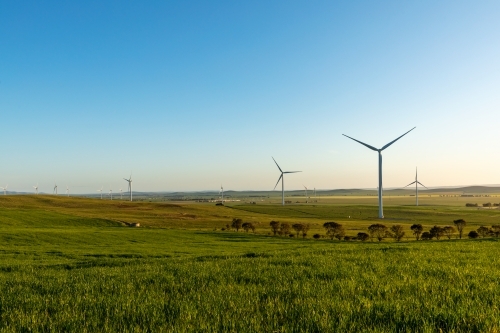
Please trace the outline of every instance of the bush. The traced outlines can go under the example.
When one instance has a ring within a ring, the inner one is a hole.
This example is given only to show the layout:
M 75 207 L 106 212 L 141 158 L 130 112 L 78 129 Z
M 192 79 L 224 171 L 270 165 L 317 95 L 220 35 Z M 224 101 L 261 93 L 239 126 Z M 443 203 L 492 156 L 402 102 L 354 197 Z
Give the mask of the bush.
M 476 203 L 466 203 L 466 207 L 478 207 L 478 204 Z
M 421 224 L 413 224 L 410 228 L 415 236 L 417 241 L 419 240 L 421 235 L 423 231 L 423 228 Z
M 486 207 L 492 207 L 492 204 L 490 203 L 485 203 L 481 206 Z
M 488 235 L 490 231 L 489 228 L 485 227 L 486 226 L 482 226 L 477 229 L 477 231 L 478 235 L 483 238 L 487 236 Z
M 323 224 L 323 226 L 326 230 L 327 236 L 329 236 L 333 241 L 333 238 L 338 238 L 336 239 L 340 240 L 344 237 L 345 233 L 343 226 L 341 224 L 334 222 L 327 222 Z
M 303 239 L 304 238 L 306 237 L 308 232 L 310 228 L 310 225 L 306 223 L 307 224 L 302 224 L 302 228 L 301 230 Z
M 276 236 L 277 232 L 279 231 L 281 226 L 279 221 L 271 221 L 270 224 L 272 231 L 274 236 Z
M 297 224 L 293 224 L 292 227 L 296 232 L 297 237 L 299 237 L 300 232 L 302 232 L 304 225 L 300 223 L 295 223 Z
M 285 235 L 283 236 L 289 235 L 291 231 L 291 227 L 290 224 L 284 222 L 283 224 L 282 222 L 280 227 L 279 234 L 281 235 Z
M 431 240 L 432 238 L 432 234 L 431 236 L 430 232 L 423 232 L 421 236 L 421 239 L 424 240 Z
M 231 227 L 237 230 L 235 231 L 238 232 L 240 228 L 241 228 L 243 223 L 242 219 L 236 218 L 234 218 L 232 222 L 232 223 Z
M 429 232 L 431 236 L 432 237 L 437 239 L 438 241 L 445 233 L 444 228 L 436 226 L 435 226 L 431 228 Z
M 321 238 L 321 235 L 317 234 L 315 234 L 314 233 L 313 238 L 317 240 Z
M 463 231 L 466 225 L 466 221 L 462 219 L 457 219 L 459 220 L 454 220 L 454 223 L 457 228 L 457 229 L 459 233 L 459 238 L 462 239 Z
M 369 239 L 370 237 L 367 233 L 361 232 L 357 234 L 357 239 L 364 242 L 365 241 Z
M 387 235 L 387 228 L 385 225 L 381 224 L 374 224 L 368 227 L 369 234 L 373 239 L 374 237 L 378 239 L 378 241 L 382 241 Z
M 255 226 L 254 224 L 250 222 L 247 222 L 242 224 L 242 228 L 247 232 L 250 230 L 252 230 L 254 234 L 255 232 Z
M 452 239 L 451 238 L 455 232 L 455 228 L 451 226 L 445 226 L 446 227 L 443 227 L 444 233 L 448 239 Z
M 349 236 L 345 236 L 344 239 L 346 241 L 350 241 L 354 238 L 350 236 Z
M 491 230 L 494 236 L 499 237 L 500 235 L 500 225 L 492 225 L 492 226 Z
M 404 236 L 405 235 L 405 231 L 404 231 L 402 226 L 400 225 L 393 225 L 392 227 L 391 225 L 390 232 L 391 236 L 397 241 L 399 242 Z
M 469 238 L 474 239 L 478 238 L 479 236 L 479 234 L 475 231 L 470 231 L 468 235 Z

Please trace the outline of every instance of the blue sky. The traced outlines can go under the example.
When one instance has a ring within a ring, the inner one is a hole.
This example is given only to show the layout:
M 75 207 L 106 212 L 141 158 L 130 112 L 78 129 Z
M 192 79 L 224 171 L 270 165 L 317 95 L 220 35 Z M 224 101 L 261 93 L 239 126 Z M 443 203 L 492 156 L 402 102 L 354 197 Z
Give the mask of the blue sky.
M 0 98 L 2 161 L 0 165 L 0 185 L 19 191 L 29 191 L 38 181 L 41 191 L 50 191 L 55 181 L 63 188 L 67 183 L 74 193 L 90 193 L 103 186 L 115 190 L 127 187 L 122 178 L 132 173 L 137 191 L 187 191 L 217 189 L 222 182 L 227 190 L 272 190 L 279 175 L 271 156 L 285 169 L 304 171 L 286 178 L 287 189 L 299 189 L 303 185 L 319 188 L 372 188 L 377 186 L 377 154 L 340 135 L 346 134 L 375 146 L 382 146 L 416 125 L 416 129 L 384 152 L 384 187 L 404 186 L 413 180 L 416 165 L 422 182 L 428 186 L 500 184 L 498 143 L 500 138 L 498 129 L 500 102 L 500 1 L 429 1 L 244 1 L 70 1 L 5 1 L 0 3 Z

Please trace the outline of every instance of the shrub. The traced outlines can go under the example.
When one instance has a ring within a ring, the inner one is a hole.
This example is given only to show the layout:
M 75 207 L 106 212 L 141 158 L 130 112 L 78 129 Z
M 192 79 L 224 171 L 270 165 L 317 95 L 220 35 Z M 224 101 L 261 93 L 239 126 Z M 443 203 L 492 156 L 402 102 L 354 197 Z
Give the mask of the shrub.
M 291 231 L 291 227 L 290 224 L 284 222 L 283 224 L 282 222 L 280 227 L 279 234 L 281 235 L 285 235 L 283 236 L 289 235 Z
M 419 240 L 421 235 L 423 231 L 423 228 L 421 224 L 413 224 L 410 228 L 415 236 L 417 241 Z
M 308 232 L 310 228 L 310 225 L 306 223 L 307 224 L 302 224 L 302 228 L 301 230 L 303 239 L 304 238 L 306 237 Z
M 315 234 L 314 233 L 313 238 L 317 240 L 321 238 L 321 235 L 319 234 Z
M 365 241 L 369 239 L 370 237 L 367 233 L 361 232 L 357 234 L 357 239 L 364 242 Z
M 459 238 L 462 239 L 463 231 L 466 225 L 466 221 L 462 219 L 457 219 L 459 220 L 454 220 L 454 223 L 457 228 L 457 229 L 459 233 Z
M 500 235 L 500 225 L 492 225 L 492 226 L 491 230 L 494 235 L 494 236 L 499 237 Z
M 345 233 L 343 226 L 341 224 L 334 222 L 327 222 L 323 224 L 323 226 L 327 232 L 326 232 L 330 239 L 336 238 L 340 240 L 344 237 Z
M 294 236 L 295 235 L 290 233 L 289 236 L 289 237 L 293 238 Z
M 303 229 L 303 224 L 299 223 L 295 223 L 297 224 L 293 224 L 292 227 L 295 231 L 298 238 L 300 233 Z
M 455 232 L 455 228 L 451 226 L 445 226 L 444 228 L 443 226 L 444 235 L 450 239 L 451 239 L 451 238 Z
M 481 206 L 486 207 L 492 207 L 492 204 L 490 203 L 485 203 Z
M 252 230 L 254 234 L 255 232 L 255 225 L 253 223 L 249 222 L 246 222 L 242 224 L 242 228 L 247 232 L 250 230 Z
M 423 232 L 421 236 L 421 239 L 424 240 L 431 240 L 432 238 L 432 234 L 431 236 L 430 232 Z
M 466 207 L 478 207 L 478 204 L 476 203 L 466 203 Z
M 477 231 L 478 235 L 483 238 L 487 236 L 488 235 L 490 231 L 489 228 L 485 227 L 486 226 L 482 226 L 477 229 Z
M 346 241 L 350 241 L 354 238 L 350 236 L 349 236 L 345 236 L 344 239 Z
M 281 226 L 280 227 L 280 222 L 278 221 L 271 221 L 270 224 L 272 231 L 274 236 L 276 236 L 277 232 L 279 231 Z
M 468 235 L 469 238 L 474 239 L 478 238 L 479 236 L 479 234 L 475 231 L 470 231 Z
M 372 225 L 368 227 L 368 231 L 371 237 L 374 238 L 374 237 L 378 239 L 378 241 L 382 241 L 387 235 L 387 228 L 385 225 L 381 224 L 372 224 Z
M 405 235 L 405 231 L 404 231 L 402 226 L 400 225 L 393 225 L 392 227 L 391 225 L 390 232 L 391 236 L 397 241 L 399 242 L 404 236 Z
M 445 233 L 444 228 L 436 226 L 434 226 L 429 230 L 429 234 L 430 232 L 432 238 L 436 238 L 438 241 Z

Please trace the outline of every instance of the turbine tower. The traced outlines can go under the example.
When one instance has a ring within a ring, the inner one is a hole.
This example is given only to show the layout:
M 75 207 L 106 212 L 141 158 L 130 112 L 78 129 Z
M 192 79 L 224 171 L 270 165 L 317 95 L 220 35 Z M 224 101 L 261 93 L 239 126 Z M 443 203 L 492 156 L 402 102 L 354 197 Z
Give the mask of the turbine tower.
M 379 149 L 376 148 L 360 141 L 348 136 L 344 134 L 341 134 L 361 144 L 374 151 L 378 151 L 379 161 L 379 180 L 378 193 L 379 213 L 379 217 L 380 219 L 384 218 L 383 211 L 383 202 L 382 195 L 383 197 L 382 176 L 382 151 L 389 147 L 390 146 L 404 136 L 417 127 L 415 127 L 410 130 L 394 140 Z
M 69 198 L 69 188 L 70 187 L 66 186 L 66 193 Z
M 222 185 L 221 184 L 221 188 L 219 193 L 221 194 L 221 202 L 223 205 L 224 201 L 224 190 Z
M 35 190 L 35 194 L 38 195 L 38 182 L 36 186 L 33 186 L 33 187 Z
M 122 189 L 120 189 L 120 198 L 122 201 Z
M 418 206 L 418 184 L 419 184 L 427 189 L 428 189 L 427 187 L 418 181 L 418 176 L 417 169 L 416 167 L 416 172 L 415 181 L 411 183 L 406 186 L 405 187 L 405 188 L 413 184 L 415 184 L 416 196 L 416 206 Z
M 53 190 L 53 194 L 57 195 L 58 193 L 57 191 L 58 187 L 56 183 Z
M 131 202 L 133 198 L 132 195 L 132 180 L 131 175 L 130 175 L 129 179 L 125 179 L 124 177 L 124 180 L 128 182 L 128 188 L 130 195 L 130 200 Z
M 300 171 L 291 171 L 283 172 L 279 165 L 278 164 L 273 157 L 272 157 L 274 161 L 281 173 L 281 174 L 276 184 L 274 190 L 281 180 L 282 186 L 282 205 L 285 205 L 284 194 L 284 174 L 295 173 L 302 172 Z
M 102 201 L 102 195 L 103 187 L 100 187 L 102 188 L 97 190 L 99 193 L 100 191 L 100 197 Z
M 4 191 L 4 195 L 6 195 L 6 190 L 7 192 L 8 185 L 4 186 L 6 187 L 2 187 L 0 188 Z
M 113 200 L 112 193 L 112 189 L 110 189 L 109 192 L 110 200 Z
M 306 204 L 308 202 L 307 191 L 308 190 L 306 186 L 304 184 L 303 187 L 305 188 L 305 192 Z

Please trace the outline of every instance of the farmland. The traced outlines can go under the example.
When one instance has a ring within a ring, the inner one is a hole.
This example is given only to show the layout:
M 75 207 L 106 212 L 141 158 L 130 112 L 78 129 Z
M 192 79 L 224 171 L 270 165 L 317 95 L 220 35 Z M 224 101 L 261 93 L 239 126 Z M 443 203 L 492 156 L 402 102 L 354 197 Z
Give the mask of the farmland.
M 363 198 L 349 197 L 311 204 L 298 204 L 282 207 L 271 202 L 259 204 L 235 203 L 222 207 L 212 204 L 131 202 L 48 196 L 0 196 L 0 332 L 33 331 L 133 332 L 148 331 L 187 332 L 325 332 L 334 331 L 357 332 L 496 332 L 500 330 L 500 248 L 497 238 L 414 241 L 409 228 L 410 224 L 419 223 L 427 229 L 435 225 L 450 225 L 457 217 L 467 220 L 467 231 L 500 223 L 500 211 L 495 209 L 468 209 L 462 205 L 447 203 L 440 196 L 420 207 L 387 203 L 384 224 L 403 224 L 409 237 L 400 242 L 385 239 L 381 242 L 352 242 L 281 237 L 270 236 L 269 221 L 274 220 L 291 223 L 309 223 L 312 233 L 325 233 L 321 225 L 328 220 L 345 224 L 347 234 L 354 235 L 381 220 L 374 219 L 378 208 Z M 257 225 L 255 234 L 224 230 L 234 217 Z M 128 228 L 129 223 L 141 223 L 139 228 Z

